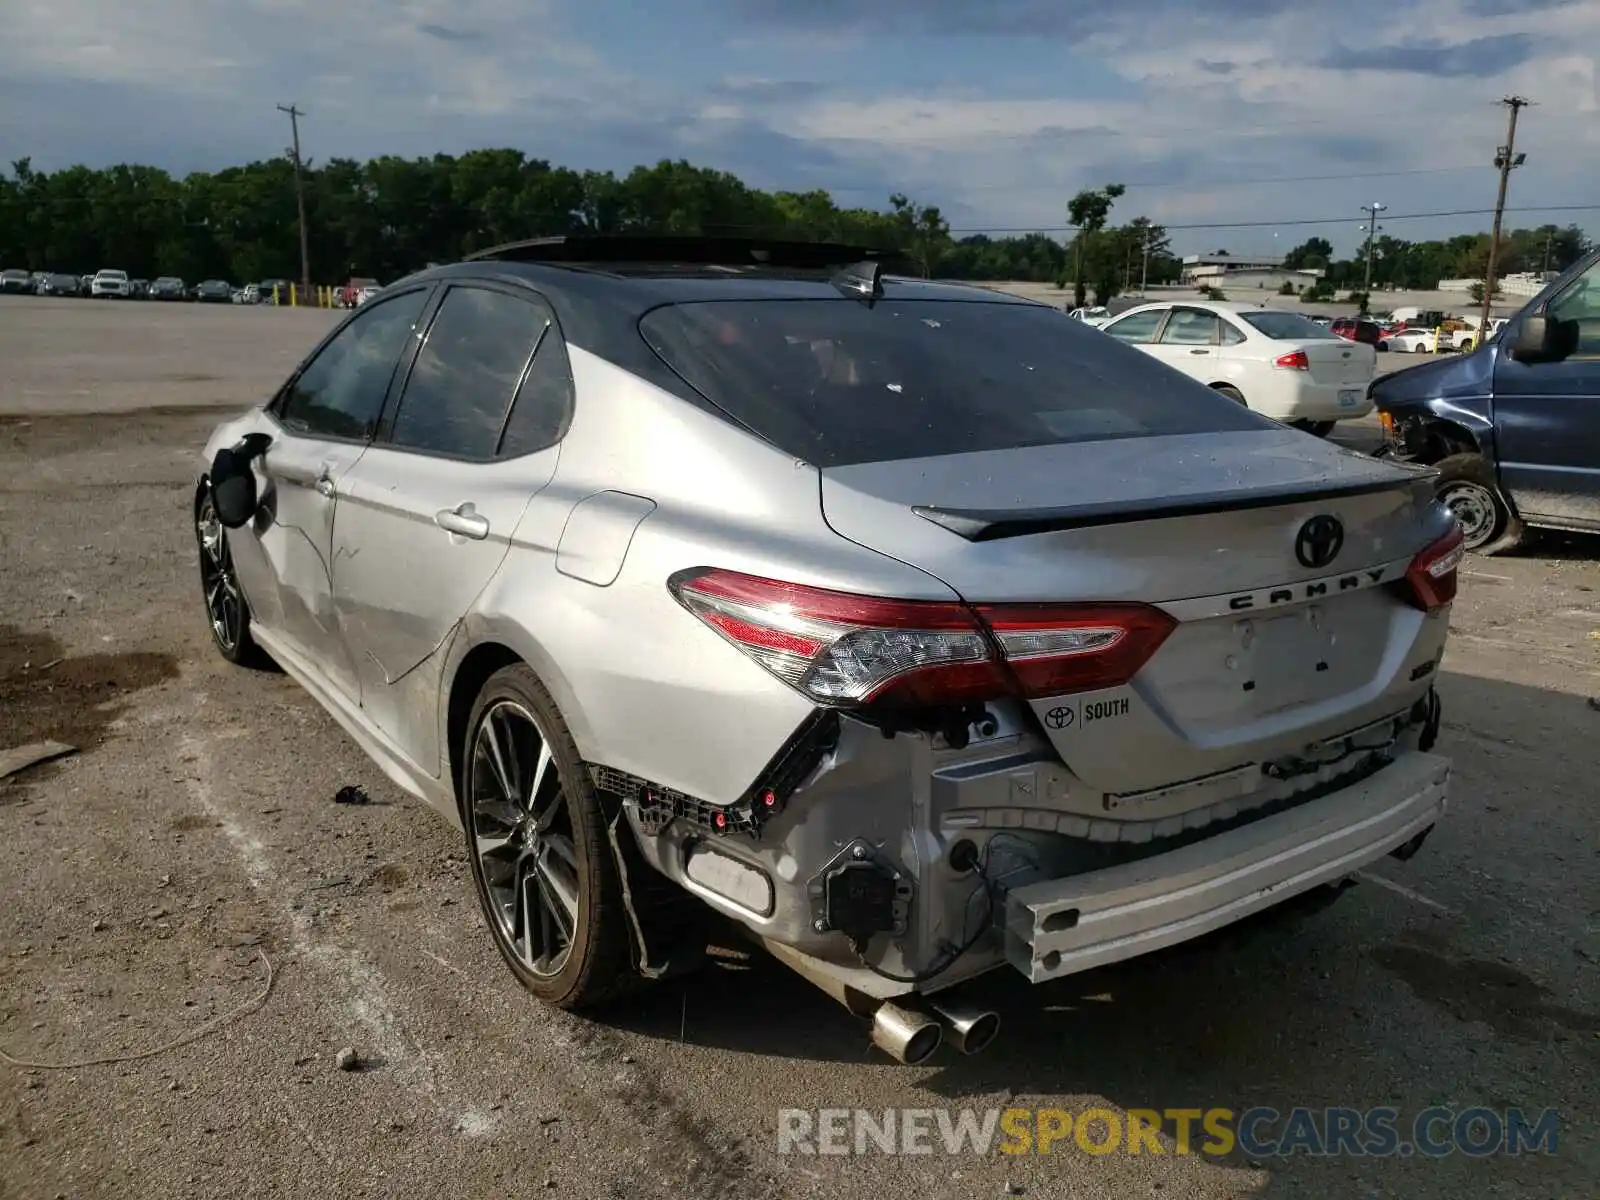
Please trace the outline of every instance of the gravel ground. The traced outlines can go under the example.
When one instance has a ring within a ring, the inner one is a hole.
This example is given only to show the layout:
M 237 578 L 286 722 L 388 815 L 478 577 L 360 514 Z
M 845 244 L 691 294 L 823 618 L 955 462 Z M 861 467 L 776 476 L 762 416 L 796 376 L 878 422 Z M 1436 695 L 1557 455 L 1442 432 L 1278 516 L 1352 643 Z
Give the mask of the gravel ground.
M 888 1063 L 840 1007 L 771 961 L 731 948 L 698 977 L 664 987 L 603 1024 L 556 1015 L 517 990 L 482 933 L 458 834 L 399 793 L 284 675 L 228 668 L 207 644 L 187 515 L 191 456 L 218 415 L 184 406 L 254 402 L 332 321 L 327 313 L 7 300 L 1 309 L 0 505 L 0 749 L 49 737 L 73 743 L 79 753 L 0 782 L 0 1050 L 45 1064 L 132 1054 L 200 1033 L 186 1045 L 135 1061 L 62 1069 L 0 1069 L 0 1197 L 429 1196 L 711 1197 L 920 1196 L 1419 1197 L 1589 1196 L 1600 1165 L 1592 1121 L 1600 1096 L 1600 826 L 1593 801 L 1594 738 L 1600 733 L 1600 566 L 1595 542 L 1543 542 L 1525 555 L 1469 563 L 1443 679 L 1444 750 L 1457 760 L 1452 814 L 1413 861 L 1386 861 L 1333 906 L 1291 927 L 1271 923 L 1038 989 L 1001 975 L 983 984 L 1006 1024 L 989 1052 L 913 1070 Z M 779 1108 L 1109 1107 L 1394 1106 L 1409 1114 L 1433 1104 L 1563 1110 L 1558 1153 L 1552 1157 L 1252 1159 L 1137 1155 L 795 1157 L 776 1153 Z M 276 975 L 266 1001 L 212 1031 L 202 1027 L 260 996 L 269 962 Z M 368 806 L 334 805 L 335 791 L 356 782 L 372 795 Z M 357 1051 L 359 1070 L 335 1067 L 342 1047 Z

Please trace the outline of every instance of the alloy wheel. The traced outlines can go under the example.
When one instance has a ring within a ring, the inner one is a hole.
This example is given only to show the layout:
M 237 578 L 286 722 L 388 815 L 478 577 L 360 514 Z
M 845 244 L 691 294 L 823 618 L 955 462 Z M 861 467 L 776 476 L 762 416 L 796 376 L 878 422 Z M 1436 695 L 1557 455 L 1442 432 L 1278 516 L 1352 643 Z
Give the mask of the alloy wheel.
M 580 907 L 580 875 L 568 796 L 547 735 L 531 711 L 513 699 L 497 700 L 482 714 L 471 744 L 467 784 L 469 831 L 498 937 L 521 964 L 534 975 L 547 979 L 562 971 L 577 936 Z
M 197 540 L 199 545 L 201 578 L 204 599 L 213 634 L 222 650 L 232 653 L 238 650 L 243 633 L 244 607 L 225 533 L 211 500 L 207 498 L 203 501 L 196 519 Z

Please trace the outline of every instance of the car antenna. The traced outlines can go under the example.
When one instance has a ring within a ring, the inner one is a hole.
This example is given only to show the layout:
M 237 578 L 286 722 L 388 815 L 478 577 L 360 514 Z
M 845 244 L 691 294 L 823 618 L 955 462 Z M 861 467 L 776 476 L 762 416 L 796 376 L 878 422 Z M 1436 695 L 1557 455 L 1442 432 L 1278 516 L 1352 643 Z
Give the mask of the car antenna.
M 882 298 L 884 294 L 882 275 L 883 264 L 876 260 L 864 260 L 840 271 L 831 278 L 830 283 L 842 293 L 860 299 L 870 307 L 877 300 Z

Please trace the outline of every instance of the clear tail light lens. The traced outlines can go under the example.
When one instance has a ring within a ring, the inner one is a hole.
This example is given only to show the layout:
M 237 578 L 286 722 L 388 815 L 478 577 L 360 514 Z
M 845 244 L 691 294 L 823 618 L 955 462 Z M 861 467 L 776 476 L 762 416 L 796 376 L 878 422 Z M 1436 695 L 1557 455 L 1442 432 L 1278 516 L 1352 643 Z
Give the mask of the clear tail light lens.
M 842 707 L 872 703 L 926 705 L 992 699 L 1007 695 L 1048 696 L 1126 683 L 1143 666 L 1176 624 L 1170 616 L 1150 606 L 1129 604 L 967 606 L 958 602 L 912 601 L 867 597 L 714 569 L 700 569 L 676 574 L 668 585 L 681 604 L 779 678 L 818 703 Z
M 1450 531 L 1419 553 L 1408 567 L 1405 578 L 1409 600 L 1423 611 L 1432 611 L 1451 603 L 1457 595 L 1459 568 L 1465 554 L 1463 533 L 1459 523 L 1454 523 Z

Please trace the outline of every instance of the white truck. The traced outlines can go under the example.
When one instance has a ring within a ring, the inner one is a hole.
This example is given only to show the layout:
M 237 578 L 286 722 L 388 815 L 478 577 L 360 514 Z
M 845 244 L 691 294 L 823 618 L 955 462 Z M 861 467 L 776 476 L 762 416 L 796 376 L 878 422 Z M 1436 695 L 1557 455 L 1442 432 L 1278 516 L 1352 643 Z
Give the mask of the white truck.
M 1442 336 L 1439 351 L 1469 352 L 1477 347 L 1478 341 L 1478 329 L 1479 319 L 1469 318 L 1472 327 L 1457 330 Z M 1507 318 L 1493 318 L 1490 323 L 1489 336 L 1490 340 L 1497 336 L 1506 323 Z

